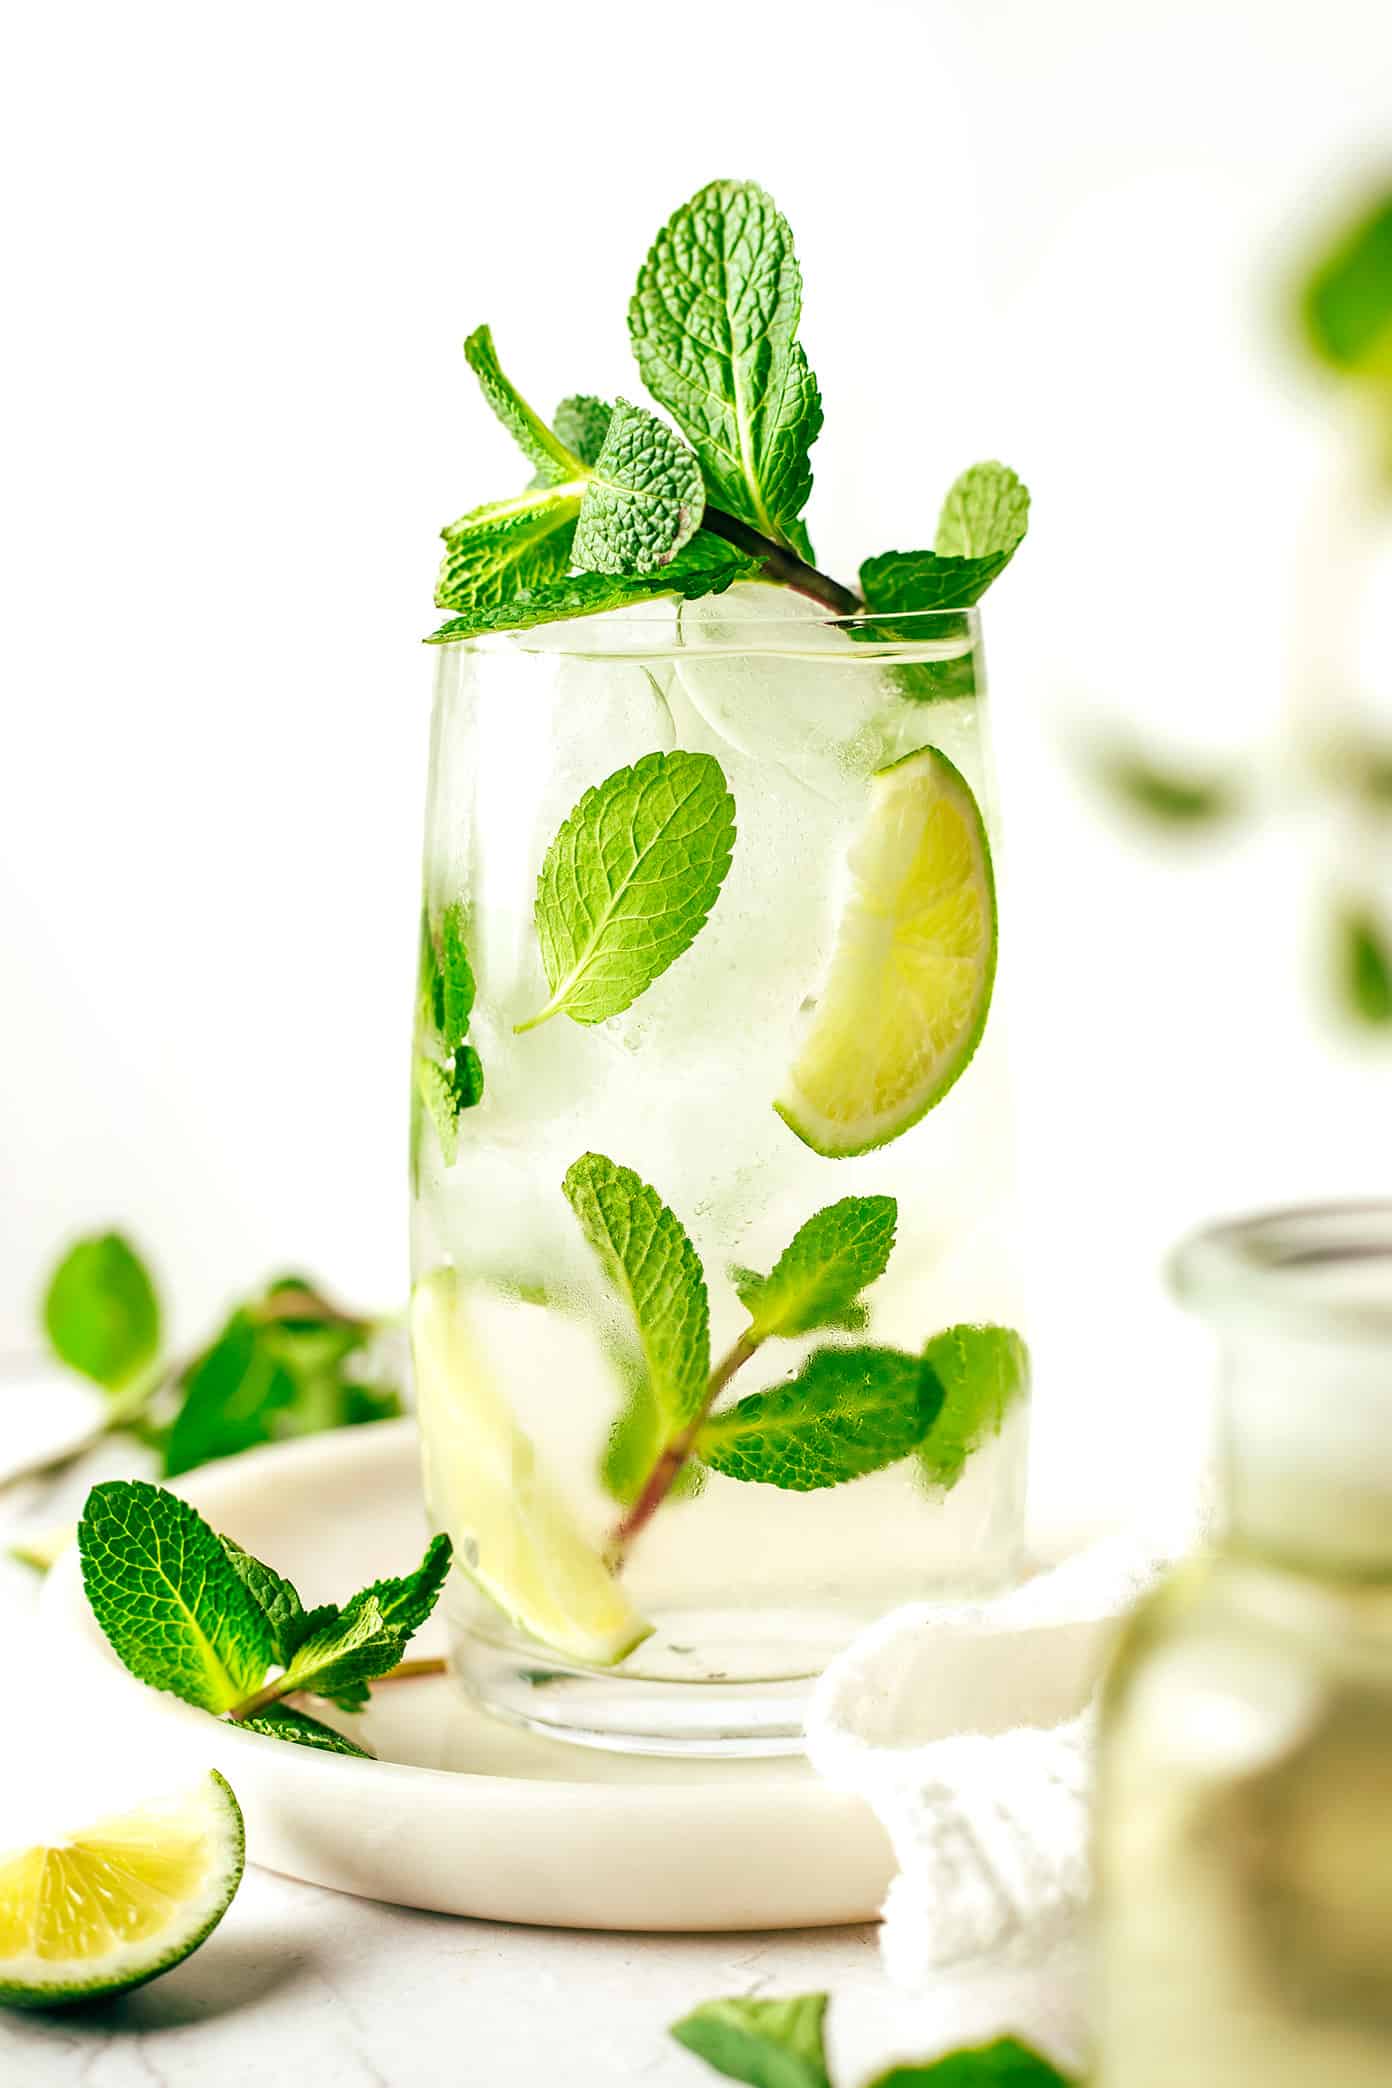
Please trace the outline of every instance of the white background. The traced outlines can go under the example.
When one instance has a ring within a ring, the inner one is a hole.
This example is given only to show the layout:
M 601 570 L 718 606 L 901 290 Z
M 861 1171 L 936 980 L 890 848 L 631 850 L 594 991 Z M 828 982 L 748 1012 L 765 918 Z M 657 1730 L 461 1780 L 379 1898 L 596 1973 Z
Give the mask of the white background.
M 623 315 L 638 261 L 669 208 L 717 173 L 762 179 L 793 221 L 808 282 L 804 336 L 828 406 L 811 517 L 825 564 L 928 538 L 942 486 L 977 455 L 1005 455 L 1034 487 L 1036 528 L 987 614 L 1012 872 L 1009 915 L 1045 1462 L 1055 1478 L 1113 1473 L 1128 1492 L 1165 1466 L 1194 1402 L 1194 1361 L 1164 1313 L 1154 1271 L 1166 1241 L 1214 1209 L 1308 1194 L 1388 1188 L 1392 1058 L 1322 1034 L 1303 972 L 1315 862 L 1293 826 L 1214 851 L 1144 847 L 1078 789 L 1059 750 L 1059 720 L 1090 703 L 1201 743 L 1248 746 L 1285 700 L 1293 616 L 1338 441 L 1330 404 L 1282 337 L 1282 284 L 1309 229 L 1340 208 L 1390 143 L 1392 20 L 1381 0 L 949 0 L 649 5 L 89 5 L 50 0 L 14 15 L 0 62 L 7 319 L 0 337 L 4 493 L 0 897 L 5 933 L 0 1121 L 0 1348 L 28 1340 L 38 1277 L 64 1233 L 119 1220 L 156 1258 L 184 1334 L 278 1262 L 307 1265 L 355 1300 L 404 1295 L 406 1065 L 430 663 L 422 649 L 440 523 L 514 482 L 517 466 L 466 377 L 458 343 L 482 319 L 535 400 L 633 385 Z

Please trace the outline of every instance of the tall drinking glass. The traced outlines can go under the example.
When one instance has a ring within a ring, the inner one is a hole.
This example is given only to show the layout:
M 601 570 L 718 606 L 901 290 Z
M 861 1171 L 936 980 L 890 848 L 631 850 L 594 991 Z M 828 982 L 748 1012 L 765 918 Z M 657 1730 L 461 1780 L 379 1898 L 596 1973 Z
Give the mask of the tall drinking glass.
M 438 654 L 427 824 L 413 1120 L 413 1341 L 428 1507 L 456 1547 L 448 1609 L 456 1673 L 490 1710 L 590 1744 L 652 1752 L 755 1753 L 796 1749 L 809 1683 L 859 1628 L 899 1601 L 987 1591 L 1012 1575 L 1021 1534 L 1028 1386 L 1010 1241 L 1011 1132 L 998 1001 L 994 802 L 975 611 L 836 620 L 782 589 L 759 588 L 445 645 Z

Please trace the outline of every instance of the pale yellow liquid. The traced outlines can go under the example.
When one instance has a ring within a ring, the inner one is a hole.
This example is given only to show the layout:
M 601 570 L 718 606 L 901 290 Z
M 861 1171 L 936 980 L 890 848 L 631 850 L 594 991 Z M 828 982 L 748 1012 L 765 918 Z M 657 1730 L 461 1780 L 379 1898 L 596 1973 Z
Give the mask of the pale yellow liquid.
M 1100 1769 L 1098 1836 L 1099 1927 L 1099 2083 L 1106 2088 L 1385 2088 L 1392 2084 L 1392 1590 L 1328 1583 L 1229 1558 L 1186 1568 L 1134 1624 L 1109 1686 Z

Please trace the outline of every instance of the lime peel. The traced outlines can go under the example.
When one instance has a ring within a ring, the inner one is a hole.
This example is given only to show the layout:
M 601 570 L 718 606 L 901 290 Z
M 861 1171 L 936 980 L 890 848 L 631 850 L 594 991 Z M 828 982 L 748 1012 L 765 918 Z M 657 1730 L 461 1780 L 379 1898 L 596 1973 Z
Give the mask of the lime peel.
M 232 1788 L 212 1770 L 198 1785 L 176 1797 L 102 1820 L 57 1844 L 41 1844 L 0 1856 L 0 2005 L 47 2009 L 129 1991 L 185 1960 L 217 1926 L 239 1886 L 245 1865 L 244 1823 Z

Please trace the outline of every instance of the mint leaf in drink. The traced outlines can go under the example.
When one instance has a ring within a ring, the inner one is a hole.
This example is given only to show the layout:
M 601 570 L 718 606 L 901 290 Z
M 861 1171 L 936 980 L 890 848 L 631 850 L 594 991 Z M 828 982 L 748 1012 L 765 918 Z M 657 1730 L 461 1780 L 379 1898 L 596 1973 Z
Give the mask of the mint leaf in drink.
M 967 2049 L 922 2064 L 896 2064 L 876 2077 L 866 2088 L 1070 2088 L 1070 2080 L 1041 2055 L 1013 2037 L 1001 2038 L 988 2045 Z
M 1302 311 L 1307 339 L 1317 356 L 1340 373 L 1373 379 L 1384 384 L 1392 380 L 1392 191 L 1378 195 L 1353 221 L 1344 225 L 1314 267 L 1303 293 Z
M 894 1244 L 897 1219 L 897 1201 L 889 1196 L 848 1197 L 826 1207 L 803 1225 L 766 1278 L 747 1271 L 734 1272 L 738 1294 L 752 1317 L 747 1339 L 761 1341 L 772 1336 L 792 1337 L 822 1327 L 858 1327 L 865 1322 L 859 1294 L 883 1273 Z
M 733 854 L 735 809 L 719 764 L 711 755 L 680 751 L 649 754 L 585 792 L 547 851 L 539 877 L 534 917 L 551 998 L 536 1015 L 515 1026 L 520 1034 L 563 1012 L 579 1023 L 593 1024 L 623 1011 L 690 946 L 718 897 Z
M 1030 1360 L 1026 1342 L 1011 1328 L 990 1324 L 961 1324 L 950 1328 L 928 1341 L 922 1359 L 942 1388 L 942 1405 L 916 1453 L 921 1475 L 934 1487 L 945 1491 L 956 1484 L 969 1456 L 990 1435 L 999 1434 L 1008 1410 L 1029 1390 Z
M 700 531 L 669 563 L 652 573 L 617 575 L 581 572 L 548 584 L 530 585 L 511 600 L 493 607 L 479 606 L 451 619 L 430 636 L 427 643 L 450 643 L 499 631 L 528 629 L 578 617 L 628 609 L 664 595 L 691 599 L 721 592 L 758 570 L 756 561 Z
M 698 459 L 678 435 L 654 414 L 621 399 L 616 404 L 603 444 L 582 498 L 572 546 L 572 562 L 582 570 L 611 574 L 644 574 L 666 566 L 699 529 L 704 506 L 704 484 Z
M 671 1436 L 641 1369 L 636 1384 L 632 1384 L 600 1456 L 599 1477 L 607 1493 L 623 1507 L 633 1506 Z M 664 1498 L 675 1501 L 694 1497 L 704 1489 L 705 1473 L 693 1459 L 681 1465 Z
M 774 2000 L 738 1997 L 707 2002 L 670 2027 L 670 2035 L 721 2074 L 757 2088 L 830 2088 L 826 2065 L 823 2027 L 828 1998 L 824 1992 Z
M 710 1468 L 729 1477 L 803 1492 L 836 1485 L 898 1462 L 918 1445 L 936 1417 L 943 1398 L 942 1387 L 920 1358 L 887 1348 L 847 1347 L 818 1349 L 791 1382 L 751 1395 L 706 1420 L 696 1439 L 696 1455 Z
M 95 1617 L 117 1656 L 138 1679 L 214 1713 L 226 1711 L 260 1686 L 272 1656 L 272 1631 L 212 1530 L 194 1508 L 171 1493 L 142 1481 L 107 1481 L 91 1488 L 77 1531 L 84 1586 Z
M 476 996 L 476 983 L 468 955 L 464 933 L 465 909 L 458 901 L 445 906 L 441 917 L 432 1004 L 439 1037 L 446 1052 L 454 1053 L 465 1040 Z
M 592 468 L 599 457 L 614 409 L 611 403 L 592 395 L 578 394 L 564 399 L 558 407 L 552 423 L 556 438 L 588 468 Z
M 1384 1028 L 1392 1023 L 1392 943 L 1379 922 L 1365 907 L 1348 905 L 1339 911 L 1334 921 L 1336 974 L 1345 1008 L 1356 1020 L 1370 1028 Z
M 412 1165 L 419 1170 L 418 1125 L 421 1112 L 433 1123 L 446 1164 L 452 1166 L 457 1156 L 460 1115 L 480 1102 L 484 1091 L 483 1065 L 476 1048 L 465 1041 L 476 996 L 476 983 L 465 944 L 465 908 L 453 901 L 441 913 L 438 930 L 423 916 L 414 1089 L 421 1111 L 413 1110 Z
M 160 1309 L 152 1278 L 136 1250 L 122 1235 L 112 1232 L 79 1240 L 67 1250 L 49 1280 L 43 1306 L 43 1321 L 50 1343 L 60 1360 L 107 1389 L 121 1390 L 153 1364 L 160 1344 Z
M 502 372 L 488 325 L 478 327 L 464 343 L 464 353 L 490 407 L 540 476 L 550 486 L 584 479 L 578 459 L 539 417 Z
M 1030 501 L 1029 492 L 1012 468 L 990 460 L 970 467 L 958 476 L 944 500 L 933 549 L 939 556 L 973 559 L 1013 553 L 1027 532 Z
M 809 451 L 823 423 L 819 390 L 796 337 L 801 311 L 801 277 L 788 225 L 765 190 L 750 182 L 715 181 L 674 212 L 644 262 L 629 312 L 630 335 L 647 390 L 671 413 L 698 454 L 712 504 L 807 559 L 811 548 L 800 518 L 812 488 Z
M 323 1722 L 296 1708 L 280 1703 L 272 1703 L 260 1711 L 237 1721 L 243 1730 L 327 1752 L 369 1760 L 374 1759 L 369 1750 L 347 1738 Z
M 571 547 L 581 503 L 579 483 L 554 486 L 548 483 L 471 511 L 443 531 L 446 547 L 436 582 L 435 603 L 442 609 L 461 611 L 492 607 L 508 601 L 526 587 L 549 584 L 563 577 L 571 563 Z
M 629 1308 L 642 1350 L 647 1392 L 655 1409 L 662 1439 L 700 1413 L 710 1367 L 708 1294 L 699 1259 L 679 1219 L 634 1172 L 597 1153 L 586 1153 L 570 1167 L 562 1189 L 606 1275 Z

